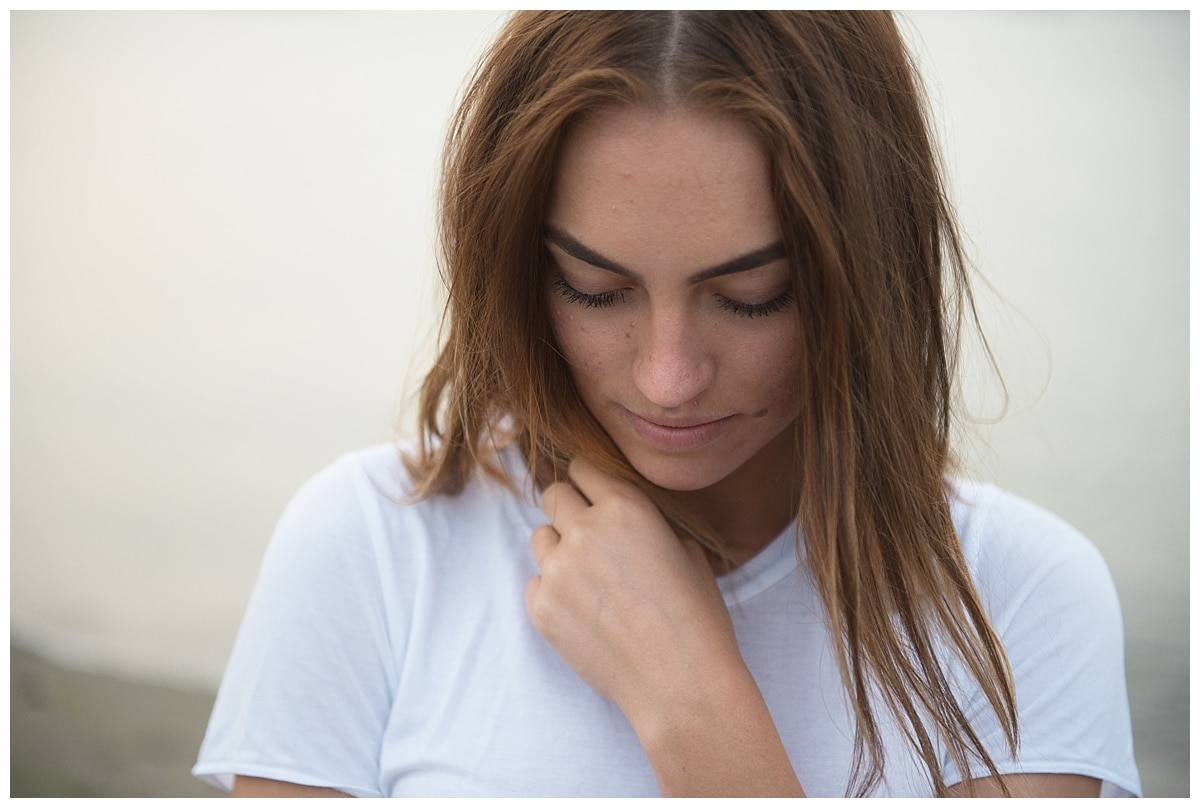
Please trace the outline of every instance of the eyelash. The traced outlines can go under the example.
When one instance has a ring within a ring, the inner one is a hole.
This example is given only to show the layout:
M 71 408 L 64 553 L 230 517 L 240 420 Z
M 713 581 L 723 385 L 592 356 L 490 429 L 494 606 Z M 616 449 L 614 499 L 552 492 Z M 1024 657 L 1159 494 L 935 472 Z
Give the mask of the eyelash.
M 587 308 L 603 308 L 611 306 L 618 302 L 624 302 L 624 293 L 620 290 L 594 295 L 581 292 L 568 284 L 562 274 L 557 274 L 554 279 L 555 290 L 569 302 L 581 305 Z
M 747 304 L 722 297 L 721 308 L 744 317 L 766 316 L 783 311 L 790 307 L 794 298 L 793 293 L 789 290 L 774 299 L 758 304 Z
M 612 306 L 624 300 L 624 291 L 620 290 L 595 295 L 582 292 L 569 285 L 560 273 L 555 276 L 553 283 L 556 292 L 569 302 L 588 308 L 603 308 Z M 720 308 L 740 316 L 751 318 L 766 316 L 783 311 L 790 307 L 794 299 L 793 292 L 789 290 L 774 299 L 758 304 L 748 304 L 726 298 L 721 298 Z

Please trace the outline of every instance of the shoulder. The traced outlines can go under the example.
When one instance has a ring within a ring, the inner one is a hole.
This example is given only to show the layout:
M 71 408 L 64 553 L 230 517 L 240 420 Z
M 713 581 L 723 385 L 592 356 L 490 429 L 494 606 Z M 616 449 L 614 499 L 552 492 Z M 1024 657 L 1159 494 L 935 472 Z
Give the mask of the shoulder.
M 358 545 L 367 555 L 377 555 L 385 545 L 391 546 L 402 537 L 412 540 L 422 536 L 430 538 L 443 534 L 461 535 L 482 524 L 501 524 L 527 521 L 527 512 L 535 506 L 527 491 L 527 478 L 517 450 L 511 448 L 500 451 L 500 464 L 510 480 L 508 485 L 483 473 L 477 473 L 459 495 L 415 498 L 413 482 L 403 460 L 410 447 L 402 443 L 390 443 L 348 452 L 306 481 L 292 497 L 278 523 L 273 542 L 291 544 L 317 564 L 324 553 L 351 551 Z
M 346 453 L 313 475 L 303 483 L 289 501 L 285 515 L 298 511 L 308 520 L 315 518 L 322 521 L 359 512 L 364 502 L 377 496 L 405 498 L 411 485 L 401 459 L 402 448 L 394 443 L 381 445 Z
M 950 505 L 969 569 L 996 629 L 1010 641 L 1024 629 L 1048 630 L 1056 627 L 1059 633 L 1074 634 L 1092 626 L 1119 644 L 1122 631 L 1121 611 L 1108 565 L 1091 541 L 1066 521 L 1038 505 L 988 484 L 957 480 L 953 482 Z
M 1021 556 L 1052 557 L 1057 555 L 1094 552 L 1093 546 L 1085 536 L 1063 519 L 1042 507 L 989 483 L 954 479 L 950 484 L 950 502 L 953 518 L 969 561 L 973 558 L 981 559 L 999 552 Z
M 1012 606 L 1035 595 L 1051 595 L 1047 587 L 1064 587 L 1075 600 L 1101 599 L 1115 603 L 1115 590 L 1105 561 L 1091 541 L 1066 521 L 1042 507 L 990 484 L 958 480 L 951 484 L 951 510 L 967 563 L 986 602 L 990 598 L 998 611 L 1003 612 L 999 598 Z M 1004 615 L 993 613 L 993 619 L 1002 619 Z
M 382 445 L 344 454 L 305 481 L 290 498 L 277 523 L 268 548 L 268 559 L 277 562 L 282 556 L 292 559 L 294 564 L 304 560 L 318 572 L 327 557 L 351 558 L 369 547 L 374 520 L 370 517 L 378 502 L 387 499 L 404 500 L 407 484 L 399 447 L 394 445 Z
M 195 773 L 228 788 L 234 775 L 321 786 L 361 796 L 380 794 L 380 750 L 386 742 L 391 712 L 413 669 L 451 670 L 452 664 L 472 657 L 480 625 L 497 625 L 497 609 L 522 610 L 521 591 L 532 573 L 527 544 L 535 512 L 514 489 L 484 474 L 477 474 L 459 495 L 415 500 L 403 459 L 404 445 L 388 444 L 344 454 L 305 482 L 290 500 L 273 534 L 230 659 Z M 520 473 L 520 453 L 503 453 L 501 459 L 510 475 Z
M 407 443 L 386 443 L 345 453 L 306 481 L 293 497 L 287 508 L 304 510 L 310 514 L 337 514 L 348 510 L 354 512 L 382 504 L 401 505 L 422 510 L 436 510 L 440 504 L 453 503 L 457 509 L 476 501 L 493 502 L 506 495 L 519 497 L 527 478 L 522 469 L 516 449 L 509 448 L 499 451 L 500 465 L 510 480 L 509 486 L 480 472 L 475 475 L 461 493 L 453 496 L 434 496 L 422 499 L 414 496 L 414 484 L 403 460 L 412 450 Z

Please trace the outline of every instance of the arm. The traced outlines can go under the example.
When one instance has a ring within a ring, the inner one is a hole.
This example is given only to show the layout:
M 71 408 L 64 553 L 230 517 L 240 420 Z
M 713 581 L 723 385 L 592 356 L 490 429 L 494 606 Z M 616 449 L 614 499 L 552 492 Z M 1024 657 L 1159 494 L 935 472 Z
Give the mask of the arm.
M 1100 797 L 1101 782 L 1093 778 L 1071 774 L 1026 774 L 1022 775 L 1007 775 L 1000 778 L 1013 797 L 1063 798 L 1076 797 Z M 968 797 L 995 798 L 1005 796 L 997 781 L 990 777 L 956 784 L 949 788 L 950 797 Z
M 744 670 L 732 670 L 730 676 L 713 675 L 704 682 L 697 681 L 688 703 L 662 704 L 631 721 L 650 761 L 663 796 L 748 796 L 801 797 L 805 795 L 788 758 L 772 718 L 752 677 Z
M 243 776 L 235 776 L 234 785 L 230 795 L 234 797 L 349 797 L 350 795 L 334 789 L 296 784 L 263 778 Z
M 646 752 L 663 795 L 804 795 L 763 699 L 740 654 L 727 609 L 704 554 L 696 544 L 681 542 L 645 495 L 576 460 L 569 471 L 577 487 L 559 483 L 545 490 L 542 506 L 551 522 L 534 533 L 530 548 L 542 572 L 527 585 L 526 601 L 532 624 L 589 685 L 621 708 Z

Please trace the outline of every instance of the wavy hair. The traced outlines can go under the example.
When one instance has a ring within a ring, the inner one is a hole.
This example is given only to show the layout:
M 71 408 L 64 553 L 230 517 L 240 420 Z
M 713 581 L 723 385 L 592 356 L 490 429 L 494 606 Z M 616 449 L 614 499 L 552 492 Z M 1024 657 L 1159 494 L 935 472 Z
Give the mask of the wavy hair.
M 1007 657 L 974 589 L 950 515 L 945 480 L 953 466 L 950 435 L 958 336 L 963 320 L 974 315 L 963 251 L 939 171 L 916 70 L 890 14 L 883 12 L 673 12 L 521 12 L 512 16 L 476 70 L 451 126 L 444 162 L 440 212 L 441 262 L 448 293 L 440 354 L 422 386 L 419 413 L 423 441 L 407 462 L 420 496 L 455 495 L 479 468 L 503 479 L 494 454 L 501 445 L 519 444 L 539 485 L 561 475 L 565 458 L 582 455 L 649 494 L 678 533 L 723 558 L 722 539 L 668 492 L 639 477 L 583 404 L 554 342 L 545 291 L 549 263 L 542 233 L 559 149 L 567 130 L 588 113 L 615 105 L 684 106 L 735 116 L 751 128 L 769 155 L 774 200 L 793 272 L 806 360 L 796 384 L 802 407 L 795 425 L 799 518 L 806 554 L 830 622 L 842 678 L 856 717 L 855 759 L 847 793 L 869 794 L 885 770 L 879 708 L 891 713 L 928 770 L 936 794 L 948 793 L 938 751 L 943 748 L 964 778 L 979 765 L 998 778 L 996 764 L 966 715 L 943 657 L 957 658 L 990 701 L 1014 753 L 1018 738 L 1015 693 Z

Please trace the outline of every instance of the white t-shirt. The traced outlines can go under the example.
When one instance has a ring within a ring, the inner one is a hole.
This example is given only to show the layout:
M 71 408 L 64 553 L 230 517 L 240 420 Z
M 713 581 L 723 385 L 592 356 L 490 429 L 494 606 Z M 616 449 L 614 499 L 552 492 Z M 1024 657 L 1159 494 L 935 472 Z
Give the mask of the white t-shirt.
M 532 500 L 480 475 L 460 496 L 406 503 L 407 479 L 395 447 L 383 446 L 344 456 L 297 492 L 275 531 L 224 678 L 194 774 L 229 789 L 236 774 L 335 788 L 357 796 L 656 796 L 656 781 L 643 751 L 620 709 L 591 690 L 531 626 L 524 610 L 524 585 L 538 572 L 528 549 L 529 536 L 545 519 Z M 1105 794 L 1139 794 L 1124 676 L 1122 626 L 1116 595 L 1105 563 L 1091 544 L 1061 519 L 991 486 L 961 482 L 952 509 L 982 599 L 1007 649 L 1017 682 L 1021 736 L 1018 758 L 1009 761 L 997 721 L 971 680 L 955 669 L 975 729 L 988 744 L 1001 772 L 1075 773 L 1105 780 Z M 744 566 L 719 580 L 745 659 L 768 705 L 801 783 L 810 796 L 842 796 L 846 792 L 854 732 L 822 608 L 802 557 L 798 560 L 792 526 Z M 932 793 L 928 775 L 895 727 L 884 723 L 887 768 L 880 794 L 920 797 Z M 503 461 L 523 492 L 520 457 L 508 449 Z M 947 782 L 961 780 L 947 763 Z

